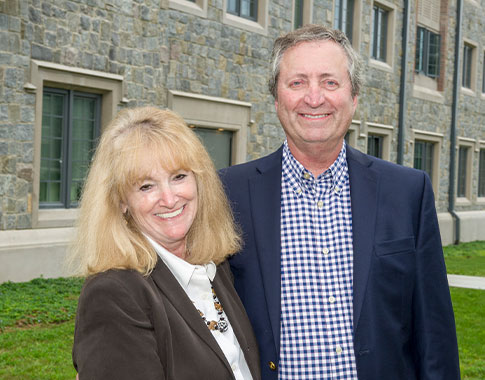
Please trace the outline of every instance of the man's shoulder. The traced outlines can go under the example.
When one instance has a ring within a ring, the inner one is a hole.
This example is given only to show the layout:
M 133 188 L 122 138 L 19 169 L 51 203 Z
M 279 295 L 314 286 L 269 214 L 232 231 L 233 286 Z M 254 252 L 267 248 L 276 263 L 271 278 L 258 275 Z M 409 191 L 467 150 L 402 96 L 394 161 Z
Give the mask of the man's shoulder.
M 279 149 L 263 157 L 246 162 L 221 169 L 219 171 L 220 176 L 223 181 L 230 180 L 246 178 L 247 177 L 257 173 L 258 172 L 264 172 L 265 170 L 275 166 L 276 165 L 281 165 L 282 147 L 279 148 Z

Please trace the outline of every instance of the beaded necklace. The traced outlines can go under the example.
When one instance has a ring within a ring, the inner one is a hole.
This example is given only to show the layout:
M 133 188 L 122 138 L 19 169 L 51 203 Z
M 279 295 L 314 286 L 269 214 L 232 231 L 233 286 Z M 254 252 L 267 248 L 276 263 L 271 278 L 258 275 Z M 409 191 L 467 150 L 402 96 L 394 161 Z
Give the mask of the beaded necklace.
M 211 282 L 211 287 L 213 299 L 214 306 L 217 312 L 218 316 L 218 321 L 212 320 L 208 321 L 203 313 L 198 309 L 197 309 L 202 319 L 207 326 L 209 330 L 217 330 L 222 333 L 228 330 L 228 324 L 223 315 L 224 311 L 222 305 L 218 299 L 214 289 Z

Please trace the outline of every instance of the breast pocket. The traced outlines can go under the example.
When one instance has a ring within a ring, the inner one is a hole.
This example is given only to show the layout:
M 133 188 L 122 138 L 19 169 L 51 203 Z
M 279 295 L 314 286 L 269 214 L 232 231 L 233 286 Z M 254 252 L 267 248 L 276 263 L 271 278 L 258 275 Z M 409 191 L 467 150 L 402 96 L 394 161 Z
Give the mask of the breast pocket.
M 415 253 L 415 245 L 414 236 L 404 238 L 393 240 L 388 241 L 376 242 L 375 247 L 375 254 L 380 257 L 384 256 L 408 253 Z

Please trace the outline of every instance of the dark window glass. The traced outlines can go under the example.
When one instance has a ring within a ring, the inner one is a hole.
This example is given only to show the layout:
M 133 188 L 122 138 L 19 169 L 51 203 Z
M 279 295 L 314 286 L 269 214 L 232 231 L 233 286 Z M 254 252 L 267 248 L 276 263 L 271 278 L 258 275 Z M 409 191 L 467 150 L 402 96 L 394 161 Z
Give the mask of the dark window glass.
M 479 164 L 479 172 L 478 191 L 478 196 L 481 197 L 485 197 L 485 149 L 481 149 L 480 151 Z
M 472 64 L 472 54 L 473 48 L 469 45 L 465 44 L 464 46 L 463 63 L 462 84 L 463 87 L 467 88 L 471 88 L 471 84 Z
M 255 21 L 257 20 L 257 16 L 258 0 L 227 0 L 227 12 L 237 15 L 237 16 L 249 19 Z
M 302 26 L 303 26 L 303 13 L 304 1 L 302 0 L 294 0 L 294 28 L 296 29 Z
M 344 32 L 352 43 L 353 24 L 354 0 L 335 0 L 334 19 L 334 27 Z
M 467 170 L 468 152 L 468 147 L 459 146 L 458 165 L 458 176 L 457 197 L 466 197 Z
M 231 165 L 232 143 L 233 132 L 225 130 L 217 129 L 195 127 L 194 131 L 201 139 L 213 161 L 217 169 L 225 168 Z
M 100 131 L 100 118 L 101 96 L 99 95 L 56 89 L 44 88 L 43 95 L 42 130 L 41 147 L 40 183 L 39 196 L 40 208 L 69 208 L 77 206 L 84 180 Z
M 382 8 L 377 5 L 373 5 L 373 24 L 372 47 L 372 58 L 382 61 L 386 62 L 387 46 L 387 34 L 388 16 L 389 12 Z
M 414 168 L 419 169 L 424 171 L 428 174 L 431 179 L 433 172 L 433 159 L 434 143 L 423 141 L 416 140 L 414 150 Z
M 416 58 L 415 67 L 416 71 L 430 77 L 435 78 L 439 76 L 440 46 L 440 35 L 432 32 L 422 27 L 418 27 L 416 47 Z
M 383 136 L 375 135 L 368 135 L 368 137 L 367 154 L 371 155 L 375 157 L 382 158 L 383 140 L 384 140 Z
M 484 51 L 483 60 L 483 65 L 482 82 L 482 93 L 484 93 L 485 95 L 485 53 Z

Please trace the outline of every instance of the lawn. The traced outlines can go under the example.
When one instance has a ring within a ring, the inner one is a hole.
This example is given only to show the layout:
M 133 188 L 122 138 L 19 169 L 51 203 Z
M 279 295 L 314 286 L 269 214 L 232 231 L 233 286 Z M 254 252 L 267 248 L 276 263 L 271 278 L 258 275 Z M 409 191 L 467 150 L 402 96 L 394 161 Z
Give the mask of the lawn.
M 82 279 L 62 278 L 58 279 L 37 279 L 24 283 L 0 283 L 0 379 L 5 380 L 75 380 L 75 371 L 72 365 L 71 352 L 73 339 L 74 319 L 78 296 L 82 285 Z M 463 380 L 485 380 L 485 304 L 485 291 L 456 288 L 450 288 L 455 314 Z M 444 247 L 445 257 L 448 273 L 485 276 L 485 241 Z
M 462 244 L 446 246 L 444 248 L 444 254 L 448 273 L 455 274 L 485 277 L 485 241 L 479 241 L 475 242 L 463 243 Z

